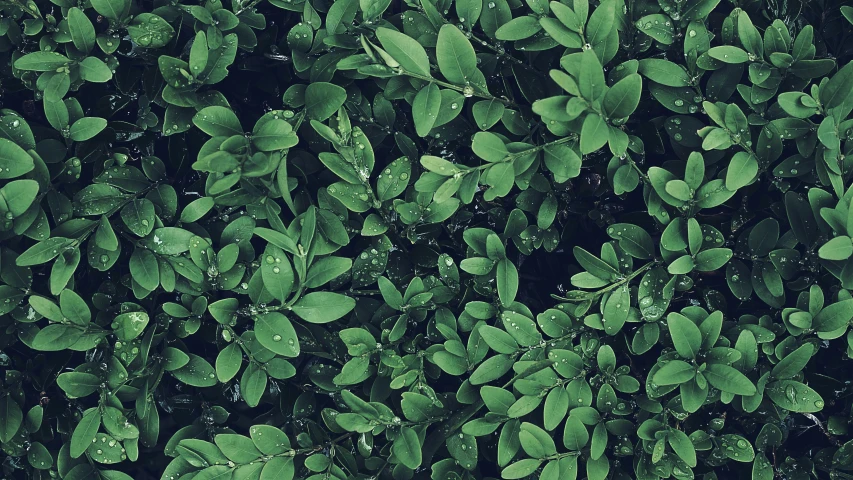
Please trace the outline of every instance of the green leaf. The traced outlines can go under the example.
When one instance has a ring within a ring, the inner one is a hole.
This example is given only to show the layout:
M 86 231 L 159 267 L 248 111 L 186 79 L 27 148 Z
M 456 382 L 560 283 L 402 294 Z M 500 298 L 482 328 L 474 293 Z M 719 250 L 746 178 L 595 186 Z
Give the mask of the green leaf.
M 669 360 L 654 373 L 654 382 L 660 385 L 676 385 L 681 384 L 693 379 L 696 372 L 694 367 L 684 361 L 678 360 Z
M 202 109 L 192 118 L 193 124 L 205 133 L 211 136 L 224 136 L 243 135 L 243 130 L 239 120 L 234 112 L 229 108 L 221 106 L 210 106 Z
M 518 343 L 506 332 L 490 325 L 482 325 L 479 330 L 480 335 L 489 347 L 496 352 L 506 354 L 514 354 L 518 349 Z
M 25 251 L 17 257 L 16 262 L 17 266 L 30 266 L 42 264 L 51 260 L 60 254 L 66 248 L 73 243 L 72 239 L 61 237 L 53 237 L 44 241 L 37 243 Z
M 848 299 L 831 304 L 821 310 L 813 319 L 812 327 L 819 332 L 829 332 L 837 330 L 849 324 L 850 320 L 853 319 L 853 299 Z
M 835 108 L 848 100 L 850 92 L 853 87 L 853 66 L 849 63 L 832 76 L 832 77 L 825 85 L 821 87 L 819 97 L 823 105 L 827 108 Z
M 226 457 L 233 462 L 243 464 L 251 462 L 262 456 L 262 454 L 255 446 L 253 441 L 249 438 L 242 435 L 232 434 L 219 434 L 214 437 L 215 443 Z
M 190 223 L 198 221 L 214 207 L 215 203 L 214 199 L 211 197 L 201 197 L 187 204 L 181 213 L 180 220 L 183 222 Z
M 39 442 L 33 442 L 30 446 L 27 452 L 27 458 L 30 465 L 39 470 L 49 470 L 53 465 L 53 457 L 44 445 Z
M 664 45 L 669 45 L 673 43 L 674 39 L 674 27 L 670 17 L 662 14 L 647 15 L 639 19 L 636 23 L 637 27 L 644 33 Z
M 7 443 L 15 436 L 23 422 L 23 412 L 18 404 L 12 397 L 12 395 L 5 395 L 0 398 L 0 442 Z
M 294 146 L 298 143 L 298 139 L 290 124 L 283 120 L 279 119 L 272 119 L 254 127 L 252 141 L 259 151 L 267 152 L 287 149 Z
M 441 94 L 438 86 L 434 83 L 429 83 L 418 92 L 414 99 L 412 106 L 412 112 L 415 128 L 419 136 L 425 137 L 433 127 L 436 121 L 441 105 Z
M 815 347 L 811 344 L 804 344 L 780 360 L 773 368 L 771 372 L 771 377 L 777 379 L 788 379 L 793 377 L 799 373 L 808 363 L 815 351 Z
M 732 158 L 726 173 L 726 189 L 730 191 L 734 191 L 747 185 L 753 181 L 758 173 L 759 167 L 757 159 L 753 156 L 745 152 L 737 152 Z
M 74 429 L 71 439 L 70 446 L 70 454 L 72 458 L 79 458 L 93 442 L 101 424 L 101 414 L 98 408 L 91 408 L 84 413 L 82 418 Z
M 89 395 L 98 389 L 102 381 L 98 376 L 92 374 L 79 372 L 67 372 L 60 374 L 57 378 L 57 384 L 66 394 L 70 398 L 81 398 Z
M 728 45 L 724 46 L 713 47 L 706 53 L 711 57 L 724 63 L 735 64 L 744 63 L 749 60 L 749 56 L 746 51 L 738 47 Z
M 242 366 L 243 354 L 239 345 L 235 343 L 231 343 L 220 351 L 216 359 L 215 366 L 216 373 L 219 381 L 224 383 L 229 381 L 235 377 Z
M 731 250 L 727 248 L 713 248 L 698 253 L 695 260 L 696 270 L 704 272 L 717 270 L 727 263 L 733 254 Z
M 189 67 L 192 72 L 197 73 L 204 71 L 207 65 L 209 58 L 209 54 L 206 34 L 202 31 L 198 31 L 194 39 L 190 50 L 189 61 Z
M 341 294 L 330 292 L 312 292 L 304 296 L 291 307 L 292 311 L 301 318 L 311 323 L 315 323 L 319 324 L 332 322 L 341 318 L 352 310 L 356 305 L 355 299 Z
M 471 147 L 475 154 L 479 157 L 489 162 L 499 162 L 505 159 L 509 153 L 505 144 L 497 135 L 489 132 L 478 132 L 474 135 Z
M 60 295 L 61 317 L 55 320 L 61 320 L 63 316 L 75 324 L 80 326 L 84 326 L 88 325 L 91 319 L 91 312 L 85 301 L 76 293 L 70 290 L 63 290 Z M 30 303 L 35 297 L 30 297 Z
M 295 357 L 299 355 L 300 349 L 299 340 L 295 331 L 289 319 L 282 314 L 277 312 L 269 312 L 257 316 L 255 324 L 255 331 L 257 339 L 263 346 L 277 354 L 289 357 Z
M 180 381 L 188 385 L 195 387 L 210 387 L 216 385 L 216 376 L 214 368 L 203 358 L 193 354 L 189 354 L 190 360 L 188 364 L 181 368 L 171 372 L 172 375 Z
M 639 61 L 639 73 L 655 83 L 671 87 L 687 87 L 690 83 L 690 77 L 683 67 L 667 60 L 652 58 L 646 58 Z
M 14 218 L 22 216 L 31 207 L 39 192 L 39 184 L 34 180 L 25 179 L 27 180 L 14 180 L 9 182 L 0 189 L 0 201 L 5 202 L 6 209 L 6 220 L 9 220 L 9 213 Z
M 563 388 L 558 387 L 551 389 L 546 398 L 543 413 L 544 417 L 544 421 L 543 425 L 547 431 L 551 431 L 561 424 L 569 408 L 570 400 L 568 392 Z
M 476 126 L 482 130 L 487 130 L 491 128 L 499 121 L 500 121 L 506 109 L 504 104 L 494 99 L 490 100 L 483 100 L 475 103 L 472 108 L 472 112 Z
M 596 54 L 591 50 L 585 50 L 581 55 L 579 76 L 578 81 L 578 86 L 581 96 L 589 102 L 597 100 L 601 94 L 605 92 L 606 85 L 603 68 Z
M 69 8 L 66 18 L 68 23 L 68 27 L 74 46 L 79 50 L 85 54 L 89 53 L 95 45 L 96 35 L 94 27 L 89 19 L 83 11 L 76 7 Z
M 87 57 L 78 64 L 81 78 L 87 82 L 104 83 L 112 79 L 112 72 L 108 66 L 101 60 L 95 57 Z
M 764 53 L 764 44 L 760 34 L 753 24 L 746 11 L 740 10 L 737 17 L 738 36 L 741 42 L 749 52 L 757 57 L 763 57 Z
M 501 472 L 501 477 L 505 479 L 519 479 L 526 478 L 537 470 L 542 463 L 542 460 L 536 459 L 522 459 L 505 468 Z
M 578 375 L 583 370 L 583 361 L 579 355 L 569 350 L 553 349 L 548 354 L 549 358 L 555 361 L 553 368 L 562 376 L 566 378 L 572 378 Z
M 148 249 L 136 249 L 130 259 L 129 265 L 132 278 L 141 286 L 147 290 L 152 291 L 156 289 L 160 283 L 160 273 L 157 258 Z
M 265 455 L 275 455 L 283 453 L 290 448 L 290 441 L 287 435 L 281 430 L 275 427 L 268 425 L 255 425 L 250 428 L 250 435 L 256 447 Z
M 621 330 L 630 313 L 630 293 L 626 284 L 621 287 L 613 291 L 604 305 L 602 322 L 604 327 L 605 332 L 609 335 L 614 335 Z
M 400 434 L 394 441 L 392 447 L 392 451 L 399 461 L 408 468 L 414 469 L 420 466 L 422 462 L 422 448 L 417 434 L 412 428 L 406 427 L 402 427 Z
M 843 16 L 852 24 L 853 24 L 853 7 L 849 6 L 841 6 L 840 9 Z
M 582 154 L 590 154 L 600 149 L 608 142 L 609 136 L 609 130 L 607 125 L 597 113 L 589 113 L 585 118 L 582 127 L 580 137 L 580 149 Z
M 497 262 L 497 267 L 496 274 L 498 294 L 502 304 L 506 306 L 511 304 L 514 300 L 518 289 L 518 273 L 514 264 L 508 258 L 504 258 Z
M 574 178 L 580 175 L 582 164 L 582 158 L 569 147 L 564 145 L 553 145 L 545 148 L 543 158 L 546 166 L 554 175 L 556 182 L 561 183 L 569 179 Z
M 414 39 L 405 34 L 386 28 L 379 27 L 376 31 L 376 36 L 390 56 L 407 71 L 426 77 L 430 77 L 429 59 L 423 47 Z
M 612 224 L 607 229 L 607 234 L 612 238 L 618 241 L 621 248 L 635 258 L 644 259 L 652 258 L 655 254 L 655 249 L 653 241 L 650 235 L 642 228 L 632 224 L 624 223 Z
M 667 439 L 674 452 L 690 467 L 696 467 L 697 463 L 696 451 L 692 441 L 683 431 L 675 429 L 670 429 L 667 435 Z
M 131 0 L 91 0 L 92 7 L 101 15 L 111 20 L 116 21 L 122 19 L 127 16 L 131 6 Z
M 713 364 L 709 363 L 703 374 L 711 385 L 722 391 L 738 395 L 750 396 L 756 394 L 756 387 L 747 377 L 737 370 L 727 365 L 721 364 Z
M 251 362 L 244 371 L 239 383 L 241 394 L 248 405 L 252 407 L 259 405 L 261 399 L 267 387 L 268 381 L 267 373 L 261 369 L 257 363 Z
M 511 369 L 514 362 L 511 356 L 505 355 L 495 355 L 487 359 L 474 370 L 469 378 L 471 385 L 481 385 L 498 379 L 504 376 Z
M 16 144 L 4 138 L 0 138 L 0 179 L 9 179 L 21 176 L 33 170 L 34 166 L 33 158 L 23 149 Z
M 639 104 L 642 88 L 642 79 L 639 74 L 630 74 L 613 85 L 605 94 L 603 102 L 603 106 L 605 111 L 610 118 L 624 118 L 630 116 L 636 109 Z
M 451 176 L 461 172 L 461 170 L 453 163 L 439 157 L 424 155 L 420 161 L 421 165 L 426 169 L 434 173 L 444 176 Z
M 495 37 L 499 40 L 506 41 L 515 41 L 525 39 L 534 35 L 542 29 L 539 21 L 536 17 L 530 16 L 521 16 L 515 18 L 499 27 L 495 33 Z
M 57 52 L 39 51 L 27 54 L 17 59 L 14 63 L 14 67 L 21 70 L 25 70 L 45 72 L 54 71 L 71 63 L 69 58 Z
M 568 450 L 579 451 L 589 442 L 589 433 L 585 425 L 580 421 L 578 417 L 574 415 L 570 415 L 566 421 L 565 424 L 563 439 L 563 444 Z
M 106 128 L 107 122 L 105 119 L 97 117 L 84 117 L 74 122 L 70 128 L 69 135 L 72 140 L 79 142 L 88 140 L 94 137 Z
M 275 457 L 265 463 L 260 476 L 260 480 L 290 480 L 293 478 L 295 470 L 292 457 Z
M 767 386 L 765 391 L 768 396 L 774 403 L 780 407 L 793 412 L 804 413 L 812 413 L 821 411 L 825 405 L 821 396 L 811 388 L 803 383 L 792 380 L 780 380 Z
M 667 324 L 675 347 L 680 356 L 689 359 L 694 359 L 701 348 L 702 340 L 701 333 L 697 325 L 690 319 L 676 312 L 671 312 L 667 318 Z
M 436 47 L 436 58 L 439 69 L 448 82 L 458 85 L 467 85 L 471 83 L 477 83 L 477 60 L 475 52 L 468 39 L 455 25 L 447 24 L 442 26 L 439 32 Z
M 70 76 L 64 73 L 56 73 L 56 74 L 51 75 L 44 88 L 44 99 L 48 101 L 54 101 L 61 100 L 67 93 L 70 87 Z
M 264 288 L 276 299 L 282 302 L 286 302 L 292 290 L 294 279 L 294 273 L 288 256 L 279 248 L 271 244 L 268 244 L 264 253 L 261 257 L 261 274 L 263 281 Z
M 853 253 L 853 242 L 850 237 L 844 235 L 833 238 L 819 248 L 818 253 L 819 257 L 826 260 L 840 261 L 848 259 Z
M 160 16 L 150 13 L 142 13 L 133 17 L 133 21 L 128 25 L 127 30 L 132 40 L 137 44 L 145 48 L 150 48 L 154 49 L 163 47 L 175 36 L 175 29 L 165 20 Z
M 312 264 L 307 273 L 305 281 L 306 287 L 311 288 L 315 288 L 324 285 L 349 271 L 352 266 L 352 260 L 348 258 L 331 256 L 322 258 Z
M 190 358 L 185 352 L 173 347 L 168 347 L 163 351 L 164 367 L 167 371 L 175 370 L 184 366 L 189 363 Z
M 142 333 L 149 322 L 149 317 L 147 313 L 143 311 L 136 311 L 123 313 L 115 317 L 111 325 L 118 339 L 124 341 L 129 341 L 134 339 Z
M 546 431 L 535 425 L 524 421 L 521 426 L 519 437 L 522 447 L 527 454 L 533 457 L 539 458 L 543 458 L 556 453 L 556 447 L 552 438 Z
M 127 204 L 121 211 L 121 217 L 124 223 L 131 232 L 140 237 L 144 237 L 151 233 L 155 225 L 155 218 L 156 214 L 154 205 L 149 199 L 135 199 Z
M 316 82 L 309 85 L 305 91 L 305 108 L 309 118 L 313 120 L 321 121 L 325 120 L 337 112 L 347 99 L 346 91 L 340 86 L 324 82 Z

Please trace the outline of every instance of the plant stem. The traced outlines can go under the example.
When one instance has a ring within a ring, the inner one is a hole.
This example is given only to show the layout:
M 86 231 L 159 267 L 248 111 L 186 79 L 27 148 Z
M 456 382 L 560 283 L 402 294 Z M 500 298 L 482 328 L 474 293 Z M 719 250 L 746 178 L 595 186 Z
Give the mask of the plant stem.
M 460 92 L 467 97 L 475 97 L 497 101 L 505 105 L 517 109 L 521 108 L 514 102 L 507 99 L 493 96 L 490 94 L 481 92 L 470 86 L 463 87 L 439 80 L 432 77 L 419 74 L 400 68 L 399 71 L 401 75 L 404 75 L 431 83 L 434 83 L 439 86 Z

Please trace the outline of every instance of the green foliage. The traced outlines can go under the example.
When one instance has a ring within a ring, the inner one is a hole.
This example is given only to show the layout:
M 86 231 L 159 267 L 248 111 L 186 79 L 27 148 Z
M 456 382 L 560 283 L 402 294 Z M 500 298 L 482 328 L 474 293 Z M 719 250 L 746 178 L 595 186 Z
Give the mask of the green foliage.
M 755 479 L 853 478 L 851 377 L 853 288 L 853 7 L 830 1 L 610 0 L 412 0 L 194 0 L 145 2 L 129 0 L 0 0 L 0 327 L 0 446 L 4 478 L 257 480 L 322 479 Z

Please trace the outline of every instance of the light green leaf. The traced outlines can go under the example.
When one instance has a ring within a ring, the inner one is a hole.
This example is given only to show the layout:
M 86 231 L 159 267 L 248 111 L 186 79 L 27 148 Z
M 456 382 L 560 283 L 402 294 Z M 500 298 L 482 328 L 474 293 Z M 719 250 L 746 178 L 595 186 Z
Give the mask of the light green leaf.
M 440 29 L 436 46 L 436 57 L 439 69 L 444 77 L 451 83 L 458 85 L 467 85 L 476 81 L 477 63 L 475 52 L 468 39 L 455 25 L 447 24 Z
M 91 51 L 95 44 L 96 36 L 95 30 L 93 25 L 89 19 L 83 11 L 76 7 L 69 8 L 69 10 L 66 17 L 70 34 L 75 47 L 82 52 L 87 54 Z
M 701 348 L 702 340 L 701 333 L 697 325 L 690 319 L 676 312 L 671 312 L 667 318 L 667 323 L 674 346 L 678 352 L 683 358 L 694 359 Z
M 420 466 L 422 462 L 422 448 L 417 434 L 411 427 L 403 427 L 400 432 L 400 435 L 394 440 L 392 448 L 393 453 L 402 464 L 411 469 L 414 469 Z
M 34 169 L 34 162 L 32 157 L 22 148 L 15 143 L 4 138 L 0 138 L 0 179 L 11 179 L 26 174 Z
M 339 86 L 334 84 L 323 82 L 316 82 L 309 85 L 305 91 L 305 108 L 309 118 L 320 121 L 325 120 L 337 112 L 347 99 L 346 90 Z
M 101 132 L 106 127 L 107 123 L 106 119 L 95 117 L 84 117 L 76 121 L 71 125 L 69 135 L 72 140 L 79 142 L 89 140 Z
M 339 319 L 351 311 L 355 306 L 355 299 L 341 294 L 330 292 L 313 292 L 304 296 L 291 307 L 292 311 L 301 318 L 311 323 L 328 323 Z
M 165 20 L 160 16 L 150 13 L 142 13 L 135 16 L 132 21 L 127 30 L 134 42 L 142 47 L 155 49 L 163 47 L 172 39 L 175 34 L 174 28 Z
M 376 31 L 376 35 L 382 45 L 391 57 L 395 60 L 407 71 L 426 77 L 430 77 L 429 59 L 423 47 L 414 39 L 405 34 L 386 28 L 379 27 Z
M 205 133 L 211 136 L 222 136 L 243 135 L 243 130 L 239 120 L 231 109 L 221 106 L 210 106 L 202 109 L 193 117 L 193 123 Z

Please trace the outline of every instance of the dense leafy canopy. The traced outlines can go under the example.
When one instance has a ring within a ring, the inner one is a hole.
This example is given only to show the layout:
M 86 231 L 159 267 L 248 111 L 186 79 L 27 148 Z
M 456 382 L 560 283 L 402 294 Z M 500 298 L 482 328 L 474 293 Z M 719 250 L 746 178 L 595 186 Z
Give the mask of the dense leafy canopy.
M 690 479 L 853 478 L 851 371 L 853 348 L 853 6 L 835 0 L 174 0 L 0 0 L 0 403 L 0 446 L 4 478 L 257 480 Z

